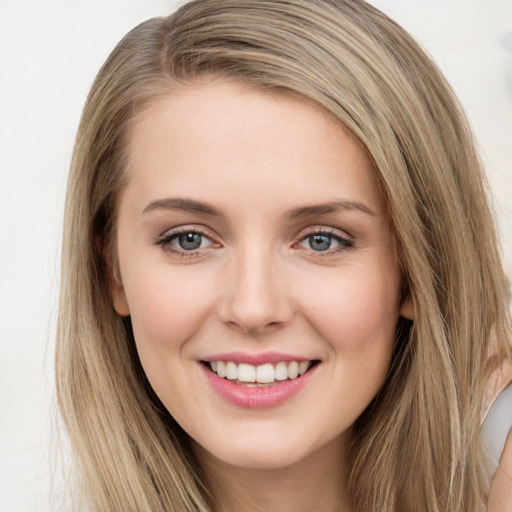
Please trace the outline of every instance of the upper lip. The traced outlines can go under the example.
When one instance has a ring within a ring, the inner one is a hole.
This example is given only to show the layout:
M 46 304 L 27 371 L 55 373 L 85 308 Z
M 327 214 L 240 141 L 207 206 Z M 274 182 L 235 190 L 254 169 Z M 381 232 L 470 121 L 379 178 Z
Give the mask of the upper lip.
M 226 353 L 215 354 L 204 358 L 202 358 L 202 361 L 210 362 L 211 361 L 232 361 L 238 364 L 243 363 L 250 364 L 256 366 L 267 363 L 275 363 L 283 361 L 287 362 L 294 361 L 301 362 L 315 360 L 311 358 L 290 354 L 275 352 L 267 352 L 254 354 L 243 352 L 230 352 Z

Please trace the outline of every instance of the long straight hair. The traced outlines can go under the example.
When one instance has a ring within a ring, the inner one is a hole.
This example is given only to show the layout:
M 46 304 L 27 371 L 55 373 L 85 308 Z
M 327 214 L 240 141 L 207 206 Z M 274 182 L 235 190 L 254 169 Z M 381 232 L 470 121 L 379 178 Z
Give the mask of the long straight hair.
M 415 322 L 400 321 L 392 365 L 383 388 L 355 424 L 351 458 L 350 492 L 354 510 L 361 512 L 407 511 L 430 512 L 483 511 L 488 483 L 479 430 L 484 386 L 490 371 L 489 354 L 494 351 L 497 358 L 509 357 L 505 283 L 483 174 L 468 123 L 452 91 L 432 61 L 402 28 L 363 0 L 198 0 L 187 3 L 168 18 L 154 18 L 134 28 L 116 47 L 100 71 L 90 91 L 77 136 L 67 191 L 62 264 L 62 277 L 56 361 L 59 407 L 69 434 L 79 478 L 83 508 L 97 512 L 207 512 L 216 507 L 185 434 L 161 404 L 148 383 L 137 356 L 129 320 L 116 315 L 110 298 L 109 267 L 115 272 L 115 232 L 117 199 L 126 182 L 126 142 L 132 124 L 147 105 L 180 86 L 214 76 L 260 88 L 295 95 L 317 106 L 354 134 L 372 163 L 388 207 L 404 278 L 404 294 L 413 298 Z

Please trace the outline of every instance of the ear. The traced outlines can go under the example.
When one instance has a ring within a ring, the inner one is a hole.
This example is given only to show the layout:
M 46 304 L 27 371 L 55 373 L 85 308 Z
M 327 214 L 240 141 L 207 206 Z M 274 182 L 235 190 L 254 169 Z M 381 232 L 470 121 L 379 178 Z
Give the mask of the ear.
M 113 272 L 110 278 L 111 284 L 111 292 L 112 296 L 113 306 L 118 315 L 125 317 L 130 315 L 130 312 L 124 288 L 121 282 L 118 282 L 118 278 L 113 275 Z M 108 274 L 111 274 L 110 269 Z
M 101 254 L 104 261 L 107 267 L 110 289 L 113 306 L 118 315 L 125 317 L 130 315 L 130 312 L 123 285 L 117 268 L 113 268 L 114 265 L 113 260 L 108 251 L 103 244 L 101 239 L 98 235 L 96 238 L 96 245 L 98 250 Z
M 409 320 L 413 321 L 415 317 L 414 310 L 414 306 L 412 298 L 408 293 L 406 297 L 403 301 L 402 301 L 400 309 L 400 316 L 401 316 Z

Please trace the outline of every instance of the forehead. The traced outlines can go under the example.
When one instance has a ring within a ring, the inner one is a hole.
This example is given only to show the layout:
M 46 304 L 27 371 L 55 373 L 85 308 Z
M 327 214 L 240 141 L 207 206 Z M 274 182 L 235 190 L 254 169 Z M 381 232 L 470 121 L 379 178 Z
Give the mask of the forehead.
M 342 193 L 363 198 L 382 211 L 382 199 L 374 171 L 356 139 L 339 123 L 306 100 L 274 92 L 256 90 L 237 83 L 221 81 L 204 83 L 185 85 L 158 99 L 139 114 L 134 121 L 128 140 L 128 171 L 129 183 L 149 199 L 160 191 L 172 191 L 172 195 L 213 194 L 281 202 L 284 194 L 304 203 L 318 195 L 318 200 L 338 199 L 327 196 Z

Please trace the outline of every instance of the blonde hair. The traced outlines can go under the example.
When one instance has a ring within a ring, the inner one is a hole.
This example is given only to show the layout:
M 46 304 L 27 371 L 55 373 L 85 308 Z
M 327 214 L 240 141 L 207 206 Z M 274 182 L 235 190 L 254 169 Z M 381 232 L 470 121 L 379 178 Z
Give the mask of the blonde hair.
M 125 141 L 135 117 L 145 106 L 177 85 L 212 75 L 305 98 L 335 118 L 355 135 L 373 164 L 387 202 L 404 276 L 404 293 L 413 297 L 415 322 L 400 321 L 393 363 L 382 390 L 355 424 L 350 489 L 354 509 L 359 512 L 382 511 L 476 512 L 483 509 L 488 482 L 479 434 L 483 390 L 489 371 L 489 354 L 496 345 L 498 358 L 509 357 L 505 284 L 482 170 L 465 116 L 441 73 L 402 27 L 362 0 L 197 0 L 186 4 L 170 17 L 149 20 L 132 30 L 118 45 L 99 72 L 86 103 L 75 146 L 67 193 L 56 365 L 59 406 L 71 439 L 86 508 L 95 511 L 211 511 L 215 506 L 184 434 L 154 394 L 138 361 L 129 319 L 120 318 L 112 307 L 109 286 L 109 266 L 104 255 L 115 255 L 116 200 L 125 183 Z

